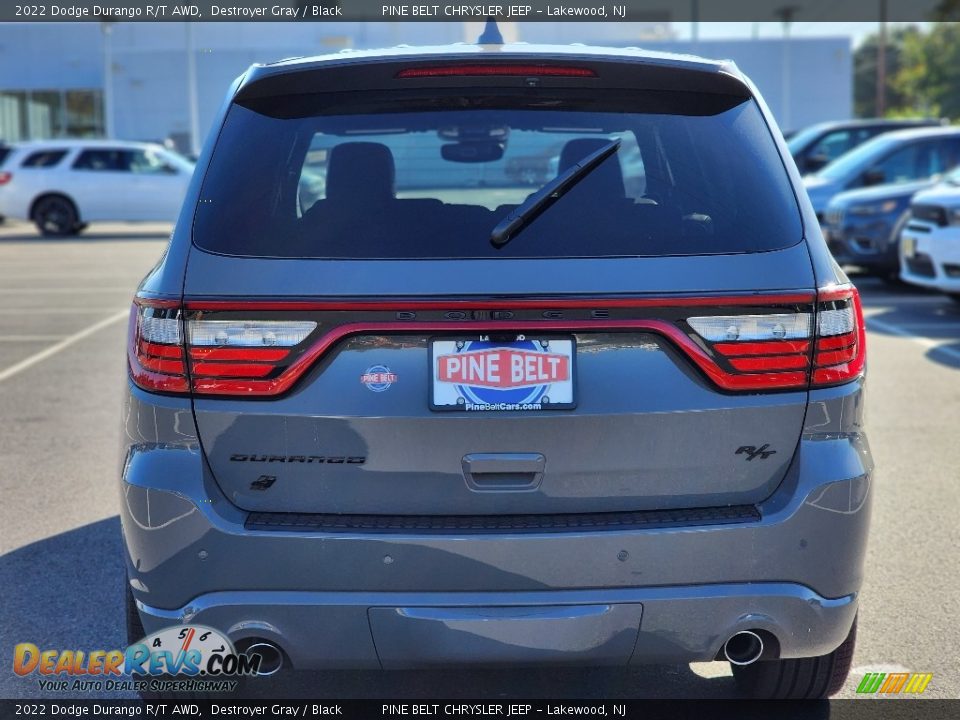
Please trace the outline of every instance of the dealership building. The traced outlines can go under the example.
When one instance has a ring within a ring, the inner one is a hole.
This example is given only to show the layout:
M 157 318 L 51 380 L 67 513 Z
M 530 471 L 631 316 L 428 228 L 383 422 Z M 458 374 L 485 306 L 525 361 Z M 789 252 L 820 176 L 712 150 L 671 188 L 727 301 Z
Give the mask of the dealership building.
M 170 140 L 184 151 L 195 150 L 205 137 L 230 82 L 251 64 L 357 48 L 474 42 L 483 25 L 474 22 L 388 23 L 242 23 L 102 23 L 0 24 L 0 140 L 13 141 L 64 136 L 113 136 L 126 139 Z M 618 46 L 634 46 L 734 60 L 757 84 L 784 130 L 792 130 L 818 121 L 851 117 L 853 104 L 851 39 L 844 37 L 677 41 L 668 23 L 504 23 L 502 29 L 506 39 L 537 43 L 585 43 Z

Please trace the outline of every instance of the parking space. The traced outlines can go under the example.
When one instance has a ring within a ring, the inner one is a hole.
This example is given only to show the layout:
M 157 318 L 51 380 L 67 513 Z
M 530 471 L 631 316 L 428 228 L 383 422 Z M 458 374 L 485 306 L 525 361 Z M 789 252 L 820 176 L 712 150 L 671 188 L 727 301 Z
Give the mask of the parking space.
M 49 648 L 114 648 L 122 645 L 122 560 L 118 521 L 117 444 L 124 363 L 125 318 L 136 283 L 163 251 L 170 226 L 95 226 L 77 240 L 55 241 L 38 238 L 28 225 L 0 226 L 0 455 L 2 459 L 0 533 L 0 647 L 28 641 Z M 954 664 L 960 633 L 954 618 L 960 613 L 960 571 L 951 560 L 960 544 L 960 528 L 954 516 L 960 500 L 958 424 L 960 401 L 960 305 L 938 295 L 859 276 L 868 328 L 869 367 L 868 422 L 877 468 L 873 534 L 868 556 L 855 672 L 898 669 L 935 673 L 926 695 L 957 698 L 960 687 Z M 706 663 L 688 667 L 660 666 L 629 671 L 573 670 L 404 673 L 329 673 L 321 677 L 296 675 L 281 686 L 262 686 L 265 694 L 278 696 L 465 697 L 732 697 L 735 690 L 726 664 Z M 35 681 L 0 672 L 0 695 L 7 697 L 41 696 Z M 851 682 L 843 694 L 852 695 L 856 684 Z

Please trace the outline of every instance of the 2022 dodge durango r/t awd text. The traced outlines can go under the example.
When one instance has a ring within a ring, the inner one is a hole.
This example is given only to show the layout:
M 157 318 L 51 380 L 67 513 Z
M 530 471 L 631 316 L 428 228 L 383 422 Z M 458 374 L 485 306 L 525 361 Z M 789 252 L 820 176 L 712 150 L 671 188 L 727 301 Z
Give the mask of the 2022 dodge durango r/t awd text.
M 139 288 L 131 314 L 122 481 L 130 637 L 189 622 L 218 629 L 241 648 L 257 643 L 270 665 L 312 669 L 573 663 L 604 665 L 730 660 L 739 685 L 750 695 L 820 697 L 836 691 L 846 677 L 853 648 L 871 494 L 872 463 L 862 424 L 865 345 L 858 293 L 831 258 L 789 153 L 753 85 L 730 64 L 626 50 L 505 45 L 347 53 L 253 67 L 233 85 L 202 156 L 168 251 Z M 512 159 L 539 157 L 555 171 L 539 188 L 510 171 Z

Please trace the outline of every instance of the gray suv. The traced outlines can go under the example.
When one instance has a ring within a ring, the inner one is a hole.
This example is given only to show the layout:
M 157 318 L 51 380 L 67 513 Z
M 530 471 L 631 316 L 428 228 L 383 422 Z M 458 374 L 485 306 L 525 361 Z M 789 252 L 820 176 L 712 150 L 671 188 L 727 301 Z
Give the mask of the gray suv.
M 168 251 L 138 289 L 130 319 L 122 485 L 130 640 L 187 622 L 214 628 L 261 657 L 261 670 L 547 664 L 616 665 L 728 660 L 744 693 L 767 697 L 824 697 L 842 686 L 852 655 L 871 498 L 872 462 L 863 427 L 864 329 L 858 293 L 833 261 L 782 137 L 753 85 L 732 64 L 619 49 L 506 45 L 346 53 L 253 66 L 233 85 L 201 157 Z M 537 185 L 513 172 L 514 159 L 557 157 Z

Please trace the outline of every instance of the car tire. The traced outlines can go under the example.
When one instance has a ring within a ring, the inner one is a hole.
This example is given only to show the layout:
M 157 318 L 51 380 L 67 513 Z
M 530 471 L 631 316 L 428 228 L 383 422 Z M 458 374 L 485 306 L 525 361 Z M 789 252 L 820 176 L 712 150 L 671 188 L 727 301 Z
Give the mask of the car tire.
M 954 302 L 960 304 L 960 293 L 946 293 L 949 298 Z
M 81 225 L 76 207 L 70 199 L 62 195 L 46 195 L 35 201 L 31 214 L 31 218 L 42 235 L 49 237 L 63 237 L 77 234 Z
M 841 689 L 847 678 L 851 666 L 856 640 L 857 621 L 856 617 L 847 637 L 839 647 L 830 654 L 819 657 L 761 661 L 745 666 L 732 665 L 734 678 L 740 691 L 751 698 L 762 699 L 821 699 L 829 697 Z
M 895 249 L 894 258 L 894 266 L 881 269 L 881 278 L 887 283 L 895 286 L 907 284 L 901 278 L 901 258 L 900 251 L 901 235 L 907 224 L 912 216 L 909 209 L 899 218 L 895 224 L 888 241 L 888 246 L 892 245 Z

